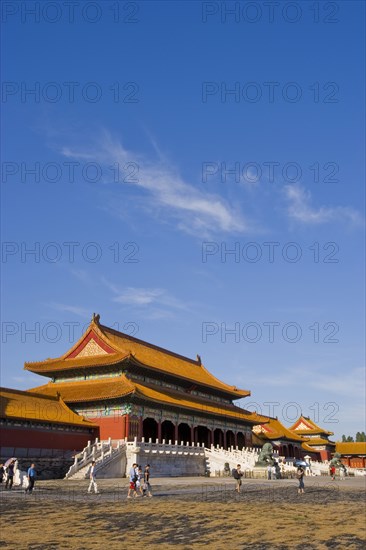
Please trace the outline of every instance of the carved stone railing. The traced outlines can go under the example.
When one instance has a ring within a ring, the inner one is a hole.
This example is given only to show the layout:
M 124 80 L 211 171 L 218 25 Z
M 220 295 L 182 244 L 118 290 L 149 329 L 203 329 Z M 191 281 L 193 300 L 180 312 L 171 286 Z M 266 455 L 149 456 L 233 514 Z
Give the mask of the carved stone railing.
M 205 452 L 207 464 L 207 472 L 212 476 L 231 475 L 231 469 L 237 466 L 240 463 L 243 470 L 252 470 L 258 458 L 260 450 L 253 448 L 244 448 L 240 449 L 237 447 L 230 447 L 228 450 L 218 446 L 211 446 L 210 448 L 206 448 Z M 225 469 L 225 465 L 229 464 L 229 470 Z
M 96 463 L 96 472 L 120 455 L 125 444 L 125 441 L 121 440 L 114 441 L 110 438 L 106 441 L 99 441 L 97 438 L 93 444 L 89 440 L 87 446 L 79 453 L 74 456 L 74 463 L 69 469 L 65 476 L 65 479 L 69 479 L 84 470 L 86 471 L 94 460 Z

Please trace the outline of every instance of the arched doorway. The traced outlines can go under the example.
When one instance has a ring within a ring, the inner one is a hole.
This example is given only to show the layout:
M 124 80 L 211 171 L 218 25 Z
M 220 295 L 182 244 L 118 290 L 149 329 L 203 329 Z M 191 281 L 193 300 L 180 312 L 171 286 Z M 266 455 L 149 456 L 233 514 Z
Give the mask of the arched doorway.
M 202 446 L 202 442 L 207 448 L 210 444 L 210 433 L 208 428 L 204 426 L 198 426 L 194 428 L 195 440 L 195 442 L 200 443 Z
M 238 432 L 237 435 L 237 441 L 238 449 L 240 450 L 245 447 L 245 437 L 243 433 L 242 432 Z
M 214 446 L 220 445 L 218 446 L 222 447 L 223 445 L 224 438 L 223 435 L 223 431 L 220 429 L 216 428 L 214 431 Z
M 143 420 L 143 436 L 145 440 L 145 441 L 149 441 L 150 437 L 153 443 L 154 442 L 155 442 L 158 437 L 158 425 L 156 421 L 152 418 L 147 418 Z
M 185 423 L 180 423 L 178 427 L 178 443 L 179 445 L 182 441 L 184 443 L 182 444 L 191 443 L 191 430 L 189 425 Z
M 167 444 L 169 440 L 173 442 L 174 443 L 175 436 L 175 432 L 174 425 L 171 421 L 167 420 L 166 420 L 162 422 L 161 427 L 161 435 L 163 441 L 164 439 Z
M 226 444 L 228 449 L 231 447 L 235 447 L 235 436 L 233 432 L 234 431 L 228 430 L 226 432 Z

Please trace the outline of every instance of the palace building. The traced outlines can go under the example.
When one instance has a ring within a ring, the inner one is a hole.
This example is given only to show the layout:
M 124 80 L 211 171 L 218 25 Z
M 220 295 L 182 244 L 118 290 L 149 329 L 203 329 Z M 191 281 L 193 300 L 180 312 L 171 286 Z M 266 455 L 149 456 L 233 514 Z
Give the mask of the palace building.
M 217 379 L 204 367 L 199 356 L 194 360 L 177 354 L 102 325 L 98 315 L 94 315 L 90 325 L 78 342 L 61 357 L 37 362 L 25 363 L 25 369 L 50 379 L 47 383 L 28 391 L 39 395 L 55 397 L 58 393 L 69 408 L 98 426 L 100 439 L 142 439 L 163 442 L 175 441 L 193 444 L 218 445 L 228 448 L 232 446 L 252 447 L 252 426 L 265 424 L 269 419 L 256 413 L 247 411 L 233 404 L 237 400 L 249 396 L 250 392 L 227 384 Z
M 304 449 L 312 450 L 319 453 L 321 460 L 329 460 L 335 452 L 336 443 L 329 440 L 329 436 L 335 434 L 320 427 L 313 421 L 309 418 L 301 415 L 298 419 L 289 429 L 289 431 L 296 435 L 301 436 L 306 444 L 306 448 L 303 444 Z
M 341 460 L 347 467 L 358 468 L 366 468 L 366 442 L 336 442 L 336 452 L 341 455 Z
M 97 437 L 98 426 L 75 413 L 68 407 L 57 393 L 52 396 L 5 388 L 0 388 L 0 399 L 1 457 L 15 456 L 20 457 L 33 456 L 56 456 L 63 453 L 63 451 L 82 448 L 87 445 L 88 441 Z
M 276 451 L 278 451 L 279 455 L 291 458 L 302 458 L 305 450 L 312 458 L 317 459 L 317 453 L 306 445 L 307 439 L 291 431 L 282 424 L 277 418 L 269 417 L 266 423 L 253 427 L 253 443 L 257 443 L 261 446 L 267 442 L 271 443 Z

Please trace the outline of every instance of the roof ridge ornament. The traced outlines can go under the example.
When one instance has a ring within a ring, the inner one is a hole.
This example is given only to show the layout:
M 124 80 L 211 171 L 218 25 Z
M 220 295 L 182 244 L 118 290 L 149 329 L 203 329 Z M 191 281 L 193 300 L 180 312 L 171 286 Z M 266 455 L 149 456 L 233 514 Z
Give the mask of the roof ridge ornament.
M 100 314 L 93 313 L 92 318 L 92 323 L 99 324 L 100 318 Z
M 199 365 L 202 365 L 201 356 L 198 354 L 196 354 L 197 362 Z

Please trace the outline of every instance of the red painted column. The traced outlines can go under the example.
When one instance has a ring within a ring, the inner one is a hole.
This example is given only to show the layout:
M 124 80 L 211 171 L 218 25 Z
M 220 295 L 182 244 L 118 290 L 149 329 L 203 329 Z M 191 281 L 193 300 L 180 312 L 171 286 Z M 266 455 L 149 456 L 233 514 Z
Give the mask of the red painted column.
M 190 443 L 193 445 L 195 441 L 194 432 L 194 428 L 195 427 L 191 426 L 191 439 Z
M 223 445 L 224 449 L 227 449 L 227 443 L 226 430 L 224 430 L 223 441 Z
M 175 424 L 174 429 L 174 435 L 175 441 L 178 441 L 178 424 Z
M 235 448 L 236 448 L 238 444 L 237 439 L 237 432 L 234 432 L 234 444 Z
M 143 418 L 144 417 L 140 416 L 138 422 L 139 422 L 138 427 L 138 441 L 142 441 L 141 440 L 143 436 Z
M 125 417 L 121 417 L 117 420 L 119 420 L 121 424 L 121 436 L 120 434 L 121 439 L 124 439 L 126 435 L 126 424 Z
M 212 430 L 214 429 L 210 430 L 210 441 L 211 443 L 209 444 L 214 445 L 214 430 Z
M 125 417 L 125 437 L 129 438 L 130 432 L 130 419 L 128 413 Z
M 162 440 L 162 430 L 161 421 L 159 421 L 158 424 L 158 440 L 160 444 Z

